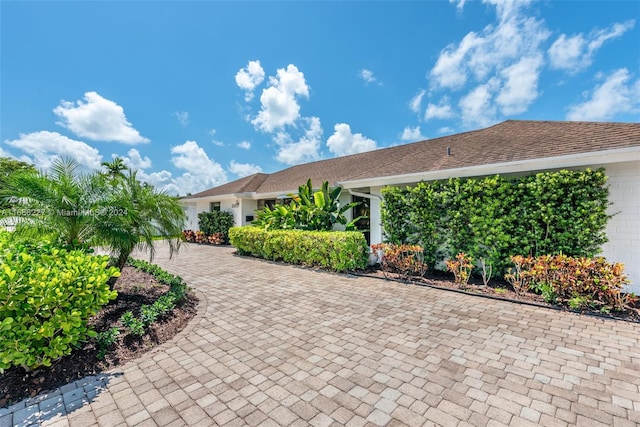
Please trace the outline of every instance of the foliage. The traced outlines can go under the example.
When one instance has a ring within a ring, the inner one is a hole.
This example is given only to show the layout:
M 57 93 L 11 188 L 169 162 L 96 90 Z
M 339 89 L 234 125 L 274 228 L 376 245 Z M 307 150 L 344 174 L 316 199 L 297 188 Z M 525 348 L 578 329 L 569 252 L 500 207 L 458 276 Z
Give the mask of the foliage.
M 571 257 L 562 254 L 553 256 L 544 255 L 536 258 L 517 256 L 512 257 L 516 269 L 504 276 L 511 284 L 515 283 L 514 290 L 518 286 L 523 292 L 530 288 L 542 294 L 545 299 L 549 302 L 557 301 L 573 308 L 584 308 L 588 307 L 605 311 L 624 311 L 627 306 L 635 300 L 635 296 L 628 294 L 623 294 L 621 290 L 628 280 L 623 271 L 624 267 L 619 263 L 609 263 L 602 257 L 589 258 L 585 257 Z
M 139 180 L 135 171 L 129 170 L 127 174 L 122 173 L 121 165 L 114 163 L 107 173 L 90 172 L 83 173 L 80 165 L 75 160 L 55 160 L 49 173 L 30 171 L 13 175 L 2 192 L 2 196 L 12 198 L 16 203 L 12 209 L 3 211 L 1 216 L 19 218 L 15 232 L 34 240 L 48 235 L 64 246 L 71 248 L 85 248 L 92 244 L 106 247 L 117 259 L 117 265 L 122 268 L 131 252 L 136 248 L 149 251 L 151 259 L 155 252 L 154 241 L 158 236 L 167 240 L 172 254 L 178 250 L 185 217 L 184 211 L 177 198 L 170 196 Z
M 401 279 L 406 280 L 413 276 L 423 276 L 427 270 L 427 265 L 424 261 L 424 249 L 417 245 L 399 245 L 382 243 L 371 245 L 372 252 L 378 259 L 383 273 L 386 277 L 390 273 L 398 275 Z
M 468 283 L 473 267 L 473 258 L 462 252 L 454 258 L 446 261 L 447 270 L 454 274 L 454 281 L 460 288 L 465 287 Z
M 324 181 L 320 189 L 314 193 L 311 178 L 306 183 L 300 186 L 297 195 L 289 194 L 291 201 L 288 205 L 277 205 L 272 208 L 265 206 L 262 210 L 257 212 L 253 225 L 261 227 L 266 230 L 295 229 L 314 231 L 331 231 L 337 223 L 344 226 L 347 231 L 355 230 L 355 224 L 361 217 L 348 221 L 344 213 L 360 204 L 355 202 L 340 206 L 341 186 L 330 190 L 328 181 Z
M 531 256 L 525 257 L 518 255 L 516 256 L 512 256 L 511 259 L 515 266 L 512 270 L 510 267 L 504 277 L 506 281 L 510 283 L 517 295 L 521 296 L 528 292 L 531 285 L 533 276 L 531 270 L 535 260 Z
M 145 325 L 143 321 L 135 317 L 131 311 L 128 311 L 122 315 L 120 320 L 124 327 L 127 328 L 132 335 L 140 337 L 140 336 L 144 335 L 145 329 Z
M 230 229 L 229 234 L 231 244 L 235 246 L 240 254 L 250 255 L 271 260 L 278 260 L 290 263 L 325 268 L 340 272 L 362 269 L 367 266 L 368 258 L 368 248 L 362 232 L 326 232 L 295 230 L 275 230 L 271 231 L 256 227 L 235 227 Z
M 132 267 L 153 275 L 159 281 L 170 286 L 170 290 L 166 294 L 159 297 L 154 303 L 142 305 L 138 316 L 135 316 L 133 312 L 129 311 L 123 314 L 120 319 L 121 324 L 130 331 L 132 335 L 139 337 L 143 336 L 147 327 L 165 314 L 171 311 L 185 296 L 187 291 L 187 287 L 182 278 L 169 273 L 158 266 L 145 261 L 129 258 L 128 263 Z
M 98 347 L 98 351 L 97 358 L 101 360 L 105 357 L 107 349 L 115 343 L 120 334 L 120 330 L 116 327 L 113 327 L 105 331 L 97 333 L 96 342 Z
M 14 175 L 21 173 L 35 173 L 36 169 L 33 165 L 7 157 L 0 157 L 0 188 L 6 188 Z M 0 199 L 0 209 L 11 209 L 13 203 L 9 200 L 4 200 Z
M 87 325 L 88 319 L 104 305 L 117 296 L 117 292 L 109 290 L 108 279 L 119 275 L 119 271 L 113 267 L 107 268 L 108 257 L 89 255 L 81 251 L 56 248 L 48 243 L 16 243 L 8 233 L 1 233 L 0 238 L 0 330 L 0 371 L 12 366 L 22 366 L 27 369 L 48 366 L 57 359 L 70 353 L 74 347 L 96 334 Z
M 155 254 L 155 241 L 159 236 L 169 245 L 170 255 L 179 250 L 186 216 L 178 199 L 165 193 L 146 183 L 140 182 L 137 178 L 137 172 L 129 169 L 127 174 L 107 175 L 108 183 L 102 187 L 104 193 L 99 199 L 97 210 L 107 213 L 106 217 L 97 222 L 95 239 L 96 243 L 106 246 L 117 259 L 117 265 L 121 268 L 125 265 L 130 254 L 136 249 L 149 252 L 150 262 Z
M 549 253 L 564 253 L 571 256 L 595 256 L 606 239 L 605 228 L 607 220 L 608 192 L 604 170 L 587 170 L 581 171 L 567 171 L 547 172 L 509 179 L 497 176 L 474 179 L 453 178 L 446 181 L 422 182 L 413 187 L 402 188 L 390 187 L 383 189 L 382 222 L 387 242 L 398 244 L 417 244 L 425 248 L 425 259 L 431 268 L 461 252 L 492 266 L 492 274 L 500 276 L 505 273 L 510 264 L 510 255 L 525 254 L 533 256 Z
M 223 235 L 223 244 L 228 238 L 228 230 L 234 226 L 234 218 L 232 212 L 224 211 L 214 211 L 210 212 L 202 212 L 198 214 L 199 222 L 199 228 L 206 236 L 217 235 L 220 233 Z

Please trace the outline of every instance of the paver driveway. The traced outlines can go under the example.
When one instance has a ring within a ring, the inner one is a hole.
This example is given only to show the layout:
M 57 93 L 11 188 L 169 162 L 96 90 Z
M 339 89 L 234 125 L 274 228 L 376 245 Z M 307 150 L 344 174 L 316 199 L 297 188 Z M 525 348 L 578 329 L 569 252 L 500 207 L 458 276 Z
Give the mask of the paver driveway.
M 12 413 L 0 412 L 0 425 L 36 422 L 51 426 L 100 424 L 105 426 L 224 425 L 340 426 L 377 425 L 635 425 L 640 422 L 640 329 L 637 325 L 565 313 L 398 283 L 319 272 L 234 256 L 232 249 L 190 245 L 170 262 L 164 248 L 154 262 L 185 279 L 202 297 L 199 315 L 177 338 L 128 365 L 13 408 Z

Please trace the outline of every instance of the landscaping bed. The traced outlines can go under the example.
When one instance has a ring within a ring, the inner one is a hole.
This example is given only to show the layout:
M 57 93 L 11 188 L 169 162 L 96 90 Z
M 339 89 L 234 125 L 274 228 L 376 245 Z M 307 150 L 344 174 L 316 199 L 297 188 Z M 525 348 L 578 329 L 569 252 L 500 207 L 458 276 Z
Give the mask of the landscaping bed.
M 480 278 L 472 277 L 465 286 L 461 287 L 454 281 L 454 274 L 440 271 L 434 271 L 421 276 L 402 277 L 401 275 L 384 271 L 376 265 L 359 272 L 358 275 L 396 281 L 401 283 L 432 287 L 439 289 L 509 301 L 516 303 L 522 303 L 559 310 L 613 319 L 640 323 L 640 300 L 636 300 L 623 312 L 602 313 L 601 311 L 588 309 L 576 310 L 557 304 L 546 303 L 543 296 L 530 292 L 522 294 L 517 294 L 507 281 L 493 279 L 485 286 Z
M 0 407 L 8 406 L 25 398 L 33 397 L 45 391 L 49 391 L 87 376 L 116 367 L 140 356 L 158 345 L 168 341 L 184 328 L 195 315 L 198 301 L 193 292 L 188 292 L 172 311 L 162 316 L 148 326 L 144 334 L 140 337 L 134 336 L 122 327 L 120 319 L 125 312 L 131 311 L 137 316 L 141 306 L 151 304 L 169 291 L 170 286 L 160 282 L 152 275 L 128 266 L 122 270 L 114 288 L 118 293 L 118 297 L 102 308 L 100 312 L 90 320 L 89 324 L 98 332 L 106 331 L 115 326 L 119 327 L 120 334 L 112 345 L 108 347 L 102 360 L 98 356 L 99 351 L 94 340 L 90 340 L 70 354 L 53 363 L 51 367 L 42 367 L 29 372 L 21 367 L 11 367 L 0 375 Z

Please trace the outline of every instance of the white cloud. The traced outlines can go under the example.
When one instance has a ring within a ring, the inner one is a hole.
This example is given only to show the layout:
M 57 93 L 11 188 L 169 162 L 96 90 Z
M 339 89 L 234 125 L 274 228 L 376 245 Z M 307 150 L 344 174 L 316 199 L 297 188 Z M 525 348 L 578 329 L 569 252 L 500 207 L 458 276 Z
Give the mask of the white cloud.
M 292 125 L 300 116 L 300 105 L 298 104 L 297 97 L 309 97 L 309 88 L 306 83 L 303 72 L 302 74 L 295 65 L 289 64 L 286 69 L 277 69 L 277 77 L 270 77 L 269 82 L 269 87 L 263 90 L 260 100 L 262 106 L 261 110 L 258 114 L 251 122 L 256 128 L 264 132 L 270 133 L 281 130 L 287 125 Z
M 57 159 L 62 158 L 70 158 L 74 159 L 81 165 L 87 169 L 99 169 L 102 157 L 96 149 L 81 141 L 74 140 L 67 137 L 56 132 L 42 131 L 26 134 L 20 134 L 18 139 L 14 140 L 5 140 L 4 143 L 20 150 L 25 154 L 20 159 L 34 164 L 38 169 L 48 170 L 53 162 Z
M 189 113 L 187 112 L 181 112 L 177 111 L 173 113 L 176 117 L 179 123 L 183 126 L 187 126 L 189 123 Z
M 125 164 L 130 168 L 135 170 L 142 169 L 147 169 L 151 167 L 152 163 L 148 156 L 142 157 L 140 153 L 137 149 L 130 149 L 127 154 L 127 156 L 120 156 Z M 112 158 L 119 157 L 115 154 L 112 154 Z
M 421 90 L 410 100 L 409 105 L 409 107 L 413 112 L 418 113 L 420 113 L 422 100 L 426 92 L 425 90 Z
M 242 141 L 237 144 L 236 145 L 240 148 L 247 150 L 249 150 L 251 147 L 251 143 L 247 141 Z
M 372 83 L 376 81 L 377 81 L 377 79 L 372 71 L 367 69 L 361 69 L 359 73 L 360 76 L 366 84 Z
M 213 145 L 220 147 L 225 146 L 224 142 L 217 140 L 213 140 L 211 141 Z
M 463 61 L 467 60 L 467 54 L 484 41 L 473 32 L 466 35 L 458 46 L 452 45 L 447 46 L 441 53 L 429 75 L 434 86 L 441 88 L 457 89 L 463 86 L 467 80 L 467 70 Z
M 429 103 L 424 116 L 425 120 L 436 119 L 448 119 L 456 116 L 449 102 L 448 96 L 447 98 L 446 96 L 441 99 L 440 103 L 436 104 Z
M 328 138 L 327 143 L 329 150 L 337 156 L 341 156 L 374 150 L 377 145 L 375 141 L 366 137 L 359 133 L 353 134 L 349 125 L 345 123 L 339 123 L 334 126 L 334 134 Z
M 319 151 L 323 132 L 319 117 L 310 117 L 303 119 L 307 126 L 303 136 L 297 141 L 293 141 L 290 135 L 285 132 L 280 132 L 274 137 L 274 141 L 278 144 L 278 151 L 276 159 L 281 162 L 289 165 L 312 161 L 319 159 Z
M 443 127 L 442 127 L 437 130 L 438 134 L 452 134 L 454 131 L 454 129 L 450 127 L 445 127 L 447 126 Z
M 573 74 L 578 72 L 588 67 L 592 64 L 595 54 L 603 45 L 606 41 L 620 37 L 626 32 L 634 27 L 636 20 L 630 20 L 623 23 L 615 23 L 610 28 L 592 31 L 586 36 L 582 33 L 570 36 L 562 33 L 551 46 L 548 51 L 550 62 L 552 68 L 564 70 Z
M 407 126 L 403 131 L 400 137 L 402 141 L 408 142 L 412 142 L 419 141 L 427 139 L 424 135 L 422 135 L 420 127 L 418 126 L 412 128 L 412 127 Z
M 543 44 L 549 37 L 550 33 L 543 20 L 526 14 L 525 10 L 530 4 L 531 0 L 483 0 L 483 2 L 496 8 L 496 22 L 478 31 L 469 32 L 457 43 L 452 43 L 442 50 L 434 66 L 428 75 L 432 92 L 443 91 L 453 92 L 464 91 L 457 102 L 462 120 L 465 126 L 487 125 L 495 122 L 498 112 L 502 115 L 519 114 L 525 112 L 539 95 L 538 82 L 544 63 Z M 448 101 L 437 104 L 429 104 L 425 113 L 425 121 L 433 118 L 450 119 L 457 115 Z M 461 9 L 464 5 L 464 1 L 453 1 Z
M 170 172 L 166 171 L 157 172 L 150 174 L 140 174 L 142 180 L 143 176 L 149 182 L 171 193 L 178 194 L 195 193 L 227 182 L 227 177 L 224 169 L 220 164 L 209 158 L 206 152 L 194 141 L 186 141 L 185 143 L 171 148 L 172 162 L 176 167 L 185 171 L 179 176 L 175 177 Z
M 256 173 L 263 172 L 260 166 L 254 164 L 244 163 L 239 163 L 232 159 L 229 166 L 229 171 L 239 177 L 243 177 L 251 175 Z
M 582 103 L 570 106 L 566 117 L 567 120 L 586 121 L 595 121 L 610 120 L 617 114 L 632 113 L 636 113 L 640 112 L 640 78 L 632 82 L 632 77 L 626 67 L 615 71 L 605 79 L 603 83 L 595 87 L 588 100 Z
M 492 104 L 492 98 L 495 87 L 498 83 L 495 78 L 487 83 L 478 86 L 460 100 L 459 105 L 461 111 L 463 123 L 469 127 L 478 126 L 484 127 L 492 124 L 495 120 L 496 109 Z
M 95 92 L 86 92 L 83 99 L 75 102 L 62 101 L 53 111 L 56 115 L 62 119 L 58 124 L 74 132 L 77 136 L 97 141 L 114 141 L 128 144 L 147 143 L 149 139 L 142 137 L 138 131 L 132 127 L 131 123 L 127 121 L 123 108 L 114 102 L 104 98 Z
M 265 77 L 265 72 L 261 65 L 259 59 L 255 61 L 249 61 L 246 67 L 239 70 L 235 76 L 236 83 L 241 89 L 245 90 L 245 101 L 249 102 L 254 98 L 253 90 L 262 83 Z
M 542 55 L 538 55 L 531 57 L 524 57 L 516 63 L 504 69 L 500 74 L 504 80 L 504 84 L 500 90 L 496 98 L 496 102 L 500 106 L 502 113 L 506 115 L 519 114 L 527 110 L 528 106 L 538 97 L 538 92 L 537 87 L 540 70 L 543 63 Z
M 466 0 L 449 0 L 449 3 L 454 4 L 455 4 L 457 9 L 460 10 L 462 10 L 463 9 L 466 2 Z

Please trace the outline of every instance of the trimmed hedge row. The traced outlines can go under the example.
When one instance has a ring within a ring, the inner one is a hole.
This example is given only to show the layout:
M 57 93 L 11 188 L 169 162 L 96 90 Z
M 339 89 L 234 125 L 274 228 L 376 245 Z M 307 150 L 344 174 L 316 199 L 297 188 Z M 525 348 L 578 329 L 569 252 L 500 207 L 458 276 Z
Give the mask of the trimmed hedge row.
M 231 244 L 236 247 L 239 253 L 276 261 L 283 261 L 288 263 L 325 268 L 339 272 L 350 271 L 367 267 L 369 250 L 365 238 L 361 232 L 327 232 L 292 230 L 280 230 L 266 231 L 261 228 L 248 226 L 250 227 L 234 227 L 229 230 L 229 236 Z
M 88 319 L 98 312 L 100 308 L 116 297 L 117 293 L 109 288 L 108 279 L 119 276 L 118 268 L 108 266 L 109 258 L 105 256 L 93 256 L 81 251 L 56 248 L 46 243 L 29 244 L 12 242 L 10 233 L 0 233 L 0 373 L 12 366 L 23 366 L 26 370 L 49 365 L 57 359 L 72 352 L 73 348 L 97 334 L 88 327 Z
M 493 267 L 493 275 L 502 276 L 511 263 L 510 256 L 515 254 L 538 255 L 563 253 L 570 256 L 591 257 L 600 252 L 601 245 L 606 242 L 605 228 L 609 217 L 606 211 L 609 203 L 604 169 L 588 170 L 581 171 L 563 170 L 513 178 L 494 176 L 482 178 L 458 178 L 441 181 L 422 182 L 413 187 L 388 187 L 383 189 L 382 222 L 387 242 L 397 244 L 418 244 L 425 248 L 424 261 L 432 268 L 462 252 Z

